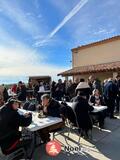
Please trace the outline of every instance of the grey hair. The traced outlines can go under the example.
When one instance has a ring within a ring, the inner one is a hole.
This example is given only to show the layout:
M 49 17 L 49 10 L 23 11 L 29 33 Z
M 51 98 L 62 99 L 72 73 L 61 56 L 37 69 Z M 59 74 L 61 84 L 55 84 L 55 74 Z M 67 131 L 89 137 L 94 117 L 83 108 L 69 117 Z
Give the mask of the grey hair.
M 52 99 L 51 98 L 49 94 L 45 94 L 41 96 L 41 100 L 46 99 L 44 98 L 48 99 Z

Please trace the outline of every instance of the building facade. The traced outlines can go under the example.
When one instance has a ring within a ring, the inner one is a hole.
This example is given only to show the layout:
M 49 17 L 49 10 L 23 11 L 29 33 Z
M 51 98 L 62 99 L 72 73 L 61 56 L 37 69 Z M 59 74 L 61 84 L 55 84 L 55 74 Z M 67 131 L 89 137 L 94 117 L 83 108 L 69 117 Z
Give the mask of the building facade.
M 120 71 L 120 36 L 115 36 L 117 37 L 114 37 L 97 42 L 75 48 L 72 49 L 72 69 L 69 70 L 61 73 L 57 75 L 61 75 L 67 79 L 70 75 L 71 76 L 75 79 L 85 78 L 86 79 L 91 75 L 93 75 L 101 80 L 103 80 L 110 77 L 115 77 Z

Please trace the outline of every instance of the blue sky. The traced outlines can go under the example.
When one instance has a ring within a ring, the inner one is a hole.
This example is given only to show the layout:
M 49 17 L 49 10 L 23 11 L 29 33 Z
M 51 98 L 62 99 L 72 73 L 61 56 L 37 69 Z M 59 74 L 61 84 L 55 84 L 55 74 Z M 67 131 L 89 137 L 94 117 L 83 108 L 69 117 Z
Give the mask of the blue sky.
M 0 83 L 4 83 L 15 82 L 21 79 L 26 80 L 29 75 L 51 75 L 55 80 L 58 73 L 72 67 L 71 66 L 71 49 L 75 47 L 97 41 L 117 35 L 120 33 L 120 14 L 119 16 L 120 5 L 119 0 L 65 0 L 24 0 L 0 0 Z

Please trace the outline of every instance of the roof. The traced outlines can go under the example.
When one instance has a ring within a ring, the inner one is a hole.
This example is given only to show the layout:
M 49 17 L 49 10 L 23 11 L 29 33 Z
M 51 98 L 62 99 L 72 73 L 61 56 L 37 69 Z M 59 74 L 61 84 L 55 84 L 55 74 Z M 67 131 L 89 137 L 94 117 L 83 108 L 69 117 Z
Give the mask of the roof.
M 74 67 L 74 68 L 58 74 L 58 76 L 60 75 L 65 76 L 69 76 L 81 74 L 86 74 L 90 73 L 103 72 L 112 71 L 116 71 L 120 70 L 120 61 L 115 62 L 101 64 L 91 65 L 86 66 Z
M 85 45 L 79 46 L 77 48 L 73 48 L 72 51 L 72 52 L 76 52 L 81 49 L 85 49 L 91 47 L 99 45 L 106 43 L 111 42 L 115 40 L 120 40 L 120 35 L 116 35 L 118 36 L 115 36 L 108 38 L 95 42 Z

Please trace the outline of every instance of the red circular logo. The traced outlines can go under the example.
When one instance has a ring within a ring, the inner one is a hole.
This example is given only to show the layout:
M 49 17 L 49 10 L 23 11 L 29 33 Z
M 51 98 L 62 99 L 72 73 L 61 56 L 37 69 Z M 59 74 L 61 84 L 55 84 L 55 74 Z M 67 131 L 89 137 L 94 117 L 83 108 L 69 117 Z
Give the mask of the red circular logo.
M 59 142 L 55 141 L 51 141 L 47 143 L 46 146 L 46 151 L 49 156 L 57 156 L 61 151 L 61 146 Z

